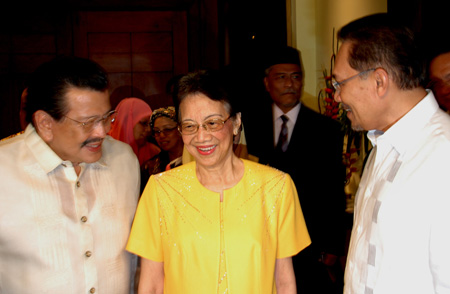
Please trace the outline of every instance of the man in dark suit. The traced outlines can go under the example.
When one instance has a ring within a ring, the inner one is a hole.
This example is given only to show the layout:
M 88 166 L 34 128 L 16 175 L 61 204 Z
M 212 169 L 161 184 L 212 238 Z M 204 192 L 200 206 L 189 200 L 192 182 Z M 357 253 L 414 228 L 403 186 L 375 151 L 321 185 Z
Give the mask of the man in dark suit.
M 345 169 L 342 163 L 343 138 L 339 123 L 308 108 L 300 102 L 304 77 L 298 51 L 290 46 L 273 52 L 267 59 L 264 81 L 265 88 L 270 97 L 267 102 L 261 100 L 248 111 L 243 110 L 243 119 L 249 154 L 258 157 L 260 163 L 267 164 L 290 174 L 296 185 L 301 205 L 309 232 L 313 243 L 293 259 L 297 282 L 298 293 L 342 293 L 342 270 L 337 257 L 344 255 L 345 231 L 345 198 L 344 189 Z

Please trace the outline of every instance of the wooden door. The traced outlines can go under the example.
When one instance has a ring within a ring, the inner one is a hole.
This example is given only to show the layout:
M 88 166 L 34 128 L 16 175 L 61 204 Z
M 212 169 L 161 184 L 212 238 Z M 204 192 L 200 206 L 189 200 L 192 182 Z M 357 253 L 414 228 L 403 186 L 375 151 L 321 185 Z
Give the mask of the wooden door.
M 186 12 L 176 11 L 90 11 L 86 12 L 77 12 L 75 18 L 78 24 L 74 26 L 74 33 L 75 55 L 96 61 L 105 68 L 109 75 L 110 83 L 111 103 L 114 108 L 123 98 L 136 97 L 143 99 L 154 109 L 173 104 L 171 97 L 167 95 L 166 86 L 171 77 L 188 72 L 187 25 Z

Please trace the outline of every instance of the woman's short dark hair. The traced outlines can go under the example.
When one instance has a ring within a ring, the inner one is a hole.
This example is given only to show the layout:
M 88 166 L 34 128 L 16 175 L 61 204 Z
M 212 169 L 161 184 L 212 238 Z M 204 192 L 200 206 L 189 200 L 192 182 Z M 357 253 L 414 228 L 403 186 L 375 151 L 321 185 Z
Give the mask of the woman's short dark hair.
M 211 70 L 197 70 L 199 71 L 192 72 L 185 75 L 180 78 L 174 89 L 174 97 L 176 102 L 178 117 L 180 120 L 179 106 L 184 99 L 189 95 L 202 94 L 212 100 L 221 102 L 227 110 L 231 116 L 235 116 L 236 112 L 235 108 L 233 106 L 232 100 L 230 96 L 228 87 L 226 85 L 226 78 L 222 72 Z
M 69 110 L 65 98 L 67 91 L 72 87 L 104 92 L 108 89 L 108 79 L 105 70 L 99 65 L 93 61 L 87 59 L 74 57 L 67 57 L 58 57 L 38 67 L 28 80 L 28 91 L 26 107 L 26 118 L 27 122 L 32 122 L 32 117 L 35 112 L 39 110 L 45 111 L 55 119 L 59 121 Z
M 419 45 L 412 31 L 387 14 L 374 14 L 354 21 L 341 28 L 338 34 L 339 41 L 351 43 L 348 61 L 351 67 L 360 72 L 372 68 L 381 67 L 385 69 L 400 89 L 411 89 L 423 85 L 426 79 L 425 60 Z

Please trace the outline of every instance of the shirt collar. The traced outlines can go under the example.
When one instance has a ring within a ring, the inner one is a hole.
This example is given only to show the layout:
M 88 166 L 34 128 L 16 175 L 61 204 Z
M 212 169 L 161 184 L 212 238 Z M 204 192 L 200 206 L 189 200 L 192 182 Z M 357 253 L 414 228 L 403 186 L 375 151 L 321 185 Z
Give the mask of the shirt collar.
M 290 112 L 284 113 L 275 103 L 271 104 L 274 106 L 272 108 L 273 112 L 273 116 L 274 120 L 278 119 L 283 114 L 289 118 L 289 122 L 290 120 L 294 125 L 295 123 L 297 118 L 301 107 L 301 102 L 300 102 L 293 108 L 289 111 Z
M 24 133 L 26 143 L 30 151 L 33 155 L 38 163 L 45 172 L 49 173 L 64 163 L 65 164 L 67 163 L 62 160 L 38 134 L 32 124 L 29 124 L 26 129 Z M 95 165 L 105 167 L 107 166 L 105 156 L 103 151 L 101 159 L 91 165 Z M 86 165 L 84 162 L 79 165 Z M 106 137 L 104 141 L 107 141 Z M 103 150 L 105 148 L 102 146 Z
M 385 132 L 383 132 L 376 130 L 372 130 L 368 132 L 368 136 L 373 146 L 385 141 L 390 143 L 398 152 L 402 154 L 410 144 L 418 130 L 422 129 L 428 123 L 439 107 L 432 92 L 427 90 L 428 94 L 415 106 L 405 115 Z

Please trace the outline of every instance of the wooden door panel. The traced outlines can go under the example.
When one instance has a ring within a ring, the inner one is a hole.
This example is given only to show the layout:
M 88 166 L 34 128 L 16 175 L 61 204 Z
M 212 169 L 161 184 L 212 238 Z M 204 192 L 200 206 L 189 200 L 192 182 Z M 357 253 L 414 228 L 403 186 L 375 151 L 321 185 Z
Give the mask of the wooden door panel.
M 164 71 L 173 72 L 173 58 L 172 53 L 158 52 L 156 53 L 132 53 L 132 67 L 134 72 L 159 72 Z
M 129 53 L 131 50 L 130 37 L 130 33 L 91 33 L 88 35 L 89 53 Z
M 93 60 L 100 64 L 108 73 L 131 73 L 131 64 L 130 55 L 125 53 L 123 54 L 107 53 L 101 54 L 103 53 L 95 53 L 89 55 L 89 59 Z
M 173 41 L 171 32 L 163 32 L 161 33 L 136 33 L 132 34 L 132 44 L 133 52 L 172 52 Z
M 166 86 L 169 80 L 171 79 L 172 75 L 170 72 L 161 72 L 159 73 L 133 73 L 133 83 L 137 88 L 142 90 L 146 93 L 151 93 L 155 94 L 160 93 L 166 93 Z M 148 96 L 150 95 L 145 95 Z
M 149 101 L 149 97 L 155 97 L 152 103 L 161 106 L 174 104 L 171 99 L 167 99 L 166 90 L 166 84 L 174 76 L 188 71 L 187 24 L 186 12 L 174 11 L 142 11 L 108 12 L 92 11 L 78 13 L 79 26 L 75 27 L 75 55 L 92 59 L 104 67 L 110 75 L 111 83 L 110 91 L 114 94 L 112 104 L 116 104 L 119 99 L 133 96 Z M 120 98 L 118 95 L 127 95 Z
M 91 26 L 91 31 L 100 32 L 129 32 L 168 31 L 172 31 L 173 18 L 176 13 L 169 11 L 116 11 L 118 12 L 110 11 L 103 11 L 99 12 L 82 12 L 84 20 L 89 24 L 95 24 L 95 26 Z

